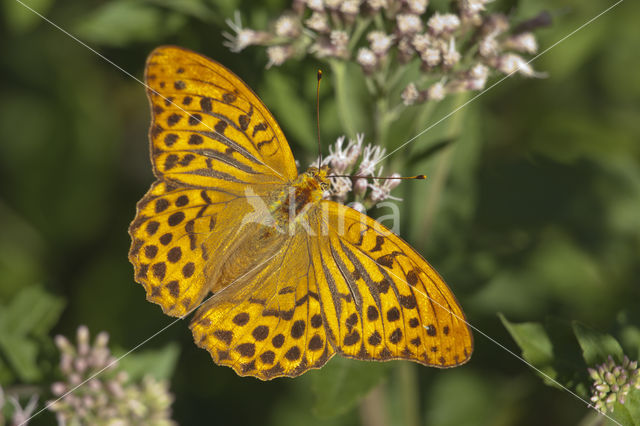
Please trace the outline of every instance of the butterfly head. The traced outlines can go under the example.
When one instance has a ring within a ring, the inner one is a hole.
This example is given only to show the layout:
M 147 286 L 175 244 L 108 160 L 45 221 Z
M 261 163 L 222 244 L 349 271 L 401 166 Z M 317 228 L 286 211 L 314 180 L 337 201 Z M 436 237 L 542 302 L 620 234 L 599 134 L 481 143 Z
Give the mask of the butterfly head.
M 305 179 L 310 180 L 311 185 L 315 186 L 323 192 L 329 190 L 330 186 L 330 181 L 328 177 L 329 170 L 328 166 L 323 166 L 319 168 L 312 166 L 304 173 Z

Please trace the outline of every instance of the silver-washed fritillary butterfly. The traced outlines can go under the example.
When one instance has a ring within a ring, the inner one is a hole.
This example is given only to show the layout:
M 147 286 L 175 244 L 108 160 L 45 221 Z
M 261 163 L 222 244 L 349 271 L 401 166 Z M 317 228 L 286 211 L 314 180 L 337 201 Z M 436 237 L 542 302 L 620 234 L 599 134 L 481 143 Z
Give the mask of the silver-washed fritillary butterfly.
M 311 168 L 299 176 L 289 145 L 274 118 L 250 88 L 228 69 L 208 58 L 180 47 L 159 47 L 148 58 L 145 76 L 153 118 L 149 134 L 153 169 L 157 179 L 137 206 L 137 214 L 129 229 L 132 241 L 129 257 L 135 268 L 135 279 L 145 287 L 147 299 L 160 305 L 167 315 L 182 316 L 198 308 L 190 326 L 197 345 L 208 350 L 217 364 L 231 366 L 238 374 L 267 379 L 283 376 L 293 377 L 325 364 L 336 352 L 347 357 L 365 360 L 406 359 L 434 367 L 452 367 L 466 362 L 472 354 L 472 337 L 459 304 L 440 276 L 414 249 L 375 220 L 346 206 L 322 199 L 323 189 L 328 185 L 327 168 Z

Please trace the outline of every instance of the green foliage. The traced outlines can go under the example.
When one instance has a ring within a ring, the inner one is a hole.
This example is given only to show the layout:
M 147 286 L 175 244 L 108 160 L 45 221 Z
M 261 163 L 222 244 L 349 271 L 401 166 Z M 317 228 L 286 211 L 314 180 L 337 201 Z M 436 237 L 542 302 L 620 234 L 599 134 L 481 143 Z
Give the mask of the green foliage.
M 17 34 L 26 33 L 42 23 L 42 19 L 33 11 L 46 16 L 48 12 L 54 4 L 54 0 L 36 0 L 25 3 L 29 8 L 19 2 L 10 0 L 2 0 L 2 8 L 5 15 L 5 20 L 7 27 L 12 33 Z
M 312 388 L 316 396 L 316 402 L 314 408 L 315 413 L 320 417 L 328 418 L 335 417 L 354 407 L 368 392 L 382 381 L 389 371 L 391 365 L 383 363 L 376 363 L 369 365 L 349 359 L 336 357 L 329 362 L 322 370 L 311 372 L 313 383 Z
M 566 388 L 573 390 L 585 400 L 590 400 L 593 390 L 589 391 L 594 379 L 587 376 L 587 367 L 595 369 L 599 365 L 606 363 L 610 357 L 613 363 L 622 364 L 624 355 L 622 346 L 612 335 L 599 332 L 575 321 L 571 324 L 554 320 L 547 320 L 545 324 L 535 322 L 515 324 L 508 321 L 504 316 L 500 315 L 501 320 L 521 350 L 524 360 L 531 365 L 547 384 L 561 389 Z M 640 425 L 640 389 L 632 388 L 622 404 L 616 401 L 611 417 L 625 425 Z M 636 352 L 640 347 L 636 346 L 629 349 Z
M 126 355 L 119 361 L 119 365 L 123 370 L 127 372 L 131 381 L 139 381 L 147 375 L 150 375 L 159 381 L 165 380 L 170 381 L 172 377 L 178 361 L 180 349 L 177 343 L 173 342 L 160 349 L 145 349 Z M 114 355 L 119 358 L 123 355 L 114 351 Z
M 33 383 L 43 378 L 43 367 L 39 362 L 38 357 L 50 331 L 57 322 L 65 304 L 62 298 L 53 296 L 44 291 L 40 286 L 30 286 L 23 289 L 6 305 L 0 309 L 0 351 L 4 362 L 0 363 L 0 378 L 5 384 L 16 379 L 25 383 Z
M 124 46 L 131 43 L 149 41 L 174 33 L 186 24 L 185 18 L 177 14 L 166 14 L 158 8 L 140 2 L 128 0 L 118 0 L 106 3 L 91 14 L 83 18 L 76 30 L 80 37 L 90 42 L 113 46 Z

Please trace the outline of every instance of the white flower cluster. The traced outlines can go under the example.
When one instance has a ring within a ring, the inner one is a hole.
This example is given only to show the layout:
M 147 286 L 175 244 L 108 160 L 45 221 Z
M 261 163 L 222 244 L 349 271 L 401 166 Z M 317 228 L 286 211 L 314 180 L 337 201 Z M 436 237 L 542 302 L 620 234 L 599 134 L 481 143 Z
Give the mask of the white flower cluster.
M 65 377 L 65 381 L 55 382 L 51 388 L 52 392 L 58 399 L 46 402 L 48 409 L 55 412 L 60 425 L 73 424 L 92 424 L 96 425 L 127 424 L 168 426 L 176 424 L 170 418 L 171 412 L 170 407 L 174 397 L 169 392 L 167 383 L 158 381 L 150 376 L 144 378 L 141 383 L 131 383 L 126 372 L 117 370 L 117 360 L 113 358 L 107 344 L 109 339 L 107 333 L 101 332 L 95 338 L 93 345 L 90 344 L 89 331 L 86 326 L 80 326 L 77 331 L 77 346 L 73 346 L 64 336 L 56 336 L 55 343 L 61 353 L 60 369 Z
M 364 212 L 378 203 L 387 199 L 401 200 L 390 195 L 391 191 L 400 184 L 397 174 L 390 175 L 391 179 L 371 179 L 382 176 L 383 167 L 376 167 L 385 155 L 386 149 L 370 144 L 363 145 L 364 139 L 364 134 L 358 134 L 356 140 L 351 140 L 345 145 L 345 137 L 343 136 L 337 139 L 334 145 L 329 147 L 330 155 L 322 159 L 322 165 L 330 166 L 330 177 L 331 187 L 324 195 L 324 199 L 330 199 L 343 204 L 347 202 L 350 193 L 355 200 L 349 204 L 357 210 Z M 318 166 L 318 159 L 311 165 Z
M 337 58 L 343 60 L 355 60 L 367 76 L 387 71 L 391 62 L 406 63 L 415 59 L 420 61 L 423 73 L 418 81 L 410 83 L 402 94 L 402 101 L 406 106 L 432 100 L 438 101 L 450 93 L 483 89 L 492 70 L 505 74 L 519 73 L 528 77 L 541 77 L 521 54 L 535 54 L 538 48 L 536 40 L 530 29 L 545 24 L 519 26 L 512 30 L 506 15 L 486 12 L 486 5 L 492 0 L 458 0 L 454 13 L 429 12 L 428 0 L 294 0 L 292 8 L 275 21 L 272 32 L 264 32 L 243 28 L 238 17 L 228 23 L 233 32 L 224 34 L 232 51 L 237 52 L 251 45 L 267 46 L 268 67 L 281 65 L 291 58 L 310 53 L 319 58 Z
M 611 355 L 609 355 L 608 360 L 601 365 L 588 369 L 589 375 L 594 381 L 591 388 L 591 402 L 596 410 L 605 413 L 608 411 L 613 411 L 615 402 L 624 404 L 627 396 L 631 389 L 640 389 L 640 371 L 638 368 L 638 361 L 631 362 L 625 354 L 621 365 L 616 364 Z

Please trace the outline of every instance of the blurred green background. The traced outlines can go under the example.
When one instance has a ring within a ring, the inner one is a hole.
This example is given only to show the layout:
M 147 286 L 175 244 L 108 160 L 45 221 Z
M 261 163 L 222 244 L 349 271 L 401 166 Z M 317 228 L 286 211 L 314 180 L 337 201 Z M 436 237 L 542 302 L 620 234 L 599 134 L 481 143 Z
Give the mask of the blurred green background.
M 448 136 L 456 141 L 399 173 L 426 173 L 430 180 L 403 183 L 395 195 L 403 197 L 401 233 L 445 276 L 472 325 L 519 355 L 520 351 L 496 314 L 500 313 L 513 322 L 544 322 L 548 317 L 579 321 L 599 330 L 614 333 L 626 324 L 640 325 L 640 62 L 639 3 L 627 0 L 535 61 L 534 69 L 549 73 L 548 79 L 509 78 L 416 141 L 412 152 L 426 150 Z M 112 345 L 126 351 L 174 320 L 146 301 L 143 288 L 135 283 L 127 255 L 130 242 L 127 231 L 137 203 L 154 179 L 148 157 L 149 112 L 144 86 L 14 1 L 1 0 L 0 47 L 0 306 L 7 306 L 23 289 L 37 285 L 54 295 L 63 313 L 50 334 L 73 336 L 78 325 L 87 324 L 92 332 L 109 331 Z M 214 366 L 207 352 L 195 347 L 186 323 L 178 323 L 148 342 L 144 349 L 159 349 L 177 341 L 181 352 L 171 379 L 174 419 L 181 424 L 373 425 L 370 416 L 386 413 L 387 424 L 472 425 L 579 424 L 589 414 L 585 404 L 566 392 L 545 385 L 531 368 L 476 331 L 474 357 L 463 367 L 442 371 L 399 362 L 380 364 L 357 363 L 355 375 L 380 385 L 360 403 L 356 400 L 368 386 L 350 388 L 337 378 L 343 361 L 333 360 L 326 368 L 300 377 L 266 382 L 236 376 L 230 368 Z M 310 57 L 265 71 L 266 55 L 261 47 L 234 54 L 222 45 L 226 19 L 237 9 L 251 28 L 262 28 L 291 4 L 287 1 L 125 0 L 107 1 L 23 0 L 139 79 L 147 54 L 159 44 L 179 44 L 214 58 L 236 72 L 264 99 L 287 134 L 296 158 L 304 165 L 315 157 L 315 71 L 320 64 Z M 551 27 L 536 32 L 544 50 L 614 3 L 609 1 L 512 1 L 493 2 L 490 8 L 528 17 L 547 9 L 555 19 Z M 321 100 L 324 149 L 345 131 L 338 125 L 331 76 L 326 74 Z M 37 355 L 44 377 L 33 376 L 34 385 L 55 376 L 56 354 L 50 344 Z M 23 381 L 0 357 L 0 384 L 7 389 Z M 451 111 L 457 99 L 442 102 L 422 129 Z M 622 341 L 631 359 L 640 357 L 631 337 Z M 44 412 L 34 424 L 53 424 L 54 416 Z M 39 387 L 45 400 L 48 388 Z

